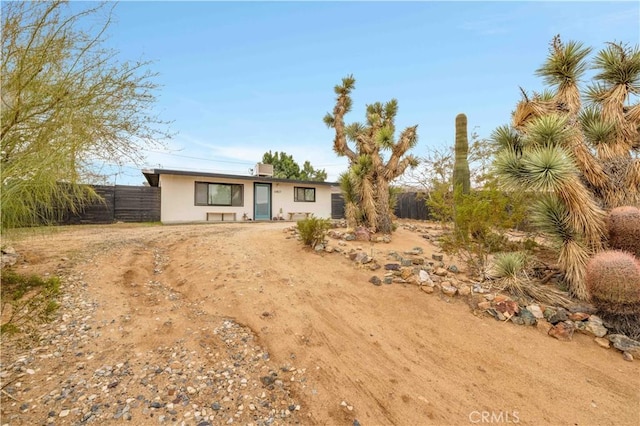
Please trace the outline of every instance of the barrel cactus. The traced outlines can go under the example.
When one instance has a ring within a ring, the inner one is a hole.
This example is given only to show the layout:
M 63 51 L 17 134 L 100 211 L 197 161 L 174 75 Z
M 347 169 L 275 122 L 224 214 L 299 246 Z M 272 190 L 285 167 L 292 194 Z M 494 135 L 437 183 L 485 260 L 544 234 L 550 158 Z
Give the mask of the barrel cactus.
M 640 260 L 640 208 L 629 206 L 615 208 L 609 213 L 608 220 L 609 246 L 613 249 L 627 251 L 634 254 Z
M 614 329 L 633 338 L 640 338 L 640 261 L 629 253 L 617 250 L 608 250 L 597 254 L 588 261 L 586 272 L 586 285 L 591 301 L 595 305 L 603 319 Z

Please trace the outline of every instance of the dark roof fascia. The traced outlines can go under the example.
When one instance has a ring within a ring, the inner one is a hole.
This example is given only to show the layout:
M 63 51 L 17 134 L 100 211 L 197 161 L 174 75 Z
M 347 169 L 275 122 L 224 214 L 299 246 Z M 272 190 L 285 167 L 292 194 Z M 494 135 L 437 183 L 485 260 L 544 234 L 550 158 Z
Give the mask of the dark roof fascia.
M 247 180 L 257 182 L 276 183 L 295 183 L 308 185 L 325 186 L 337 186 L 340 184 L 336 182 L 327 182 L 311 181 L 295 180 L 269 177 L 257 176 L 235 175 L 215 173 L 178 170 L 154 169 L 141 171 L 151 186 L 159 186 L 159 176 L 162 174 L 171 175 L 192 176 L 230 179 Z

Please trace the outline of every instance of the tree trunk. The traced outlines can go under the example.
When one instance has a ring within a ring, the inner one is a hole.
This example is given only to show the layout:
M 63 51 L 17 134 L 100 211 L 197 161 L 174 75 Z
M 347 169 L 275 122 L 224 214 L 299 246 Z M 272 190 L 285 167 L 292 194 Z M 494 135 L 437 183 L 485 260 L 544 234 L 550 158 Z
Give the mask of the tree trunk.
M 392 234 L 392 221 L 389 203 L 389 183 L 382 176 L 378 176 L 376 184 L 376 190 L 377 194 L 376 207 L 378 215 L 377 220 L 376 232 L 380 232 L 386 234 Z

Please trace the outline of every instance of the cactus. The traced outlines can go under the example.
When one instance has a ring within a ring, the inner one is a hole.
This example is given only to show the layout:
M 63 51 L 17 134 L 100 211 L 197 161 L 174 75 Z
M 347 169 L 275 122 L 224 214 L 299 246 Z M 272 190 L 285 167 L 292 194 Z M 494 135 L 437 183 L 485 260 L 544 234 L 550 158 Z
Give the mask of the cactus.
M 586 270 L 586 286 L 592 302 L 598 309 L 604 312 L 617 315 L 640 315 L 640 261 L 629 253 L 617 250 L 609 250 L 598 253 L 588 262 Z
M 614 208 L 609 214 L 608 221 L 609 245 L 612 249 L 626 251 L 633 253 L 636 257 L 640 259 L 640 209 L 632 206 Z
M 455 160 L 453 176 L 453 181 L 454 189 L 459 186 L 462 188 L 462 193 L 467 195 L 470 191 L 470 173 L 468 161 L 468 150 L 467 123 L 467 118 L 465 114 L 457 114 L 455 121 L 456 128 L 455 145 Z

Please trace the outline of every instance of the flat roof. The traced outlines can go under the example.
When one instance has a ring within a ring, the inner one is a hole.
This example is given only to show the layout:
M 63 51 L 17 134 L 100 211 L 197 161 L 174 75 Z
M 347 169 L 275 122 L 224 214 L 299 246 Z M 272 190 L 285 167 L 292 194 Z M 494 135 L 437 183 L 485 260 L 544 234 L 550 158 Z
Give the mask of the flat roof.
M 308 181 L 287 179 L 261 176 L 235 175 L 196 171 L 172 170 L 164 169 L 144 169 L 142 172 L 150 186 L 155 187 L 159 186 L 159 176 L 162 174 L 170 175 L 193 176 L 197 176 L 215 178 L 220 178 L 246 180 L 256 182 L 269 182 L 292 183 L 297 183 L 309 185 L 339 186 L 339 183 L 335 182 L 330 182 Z

